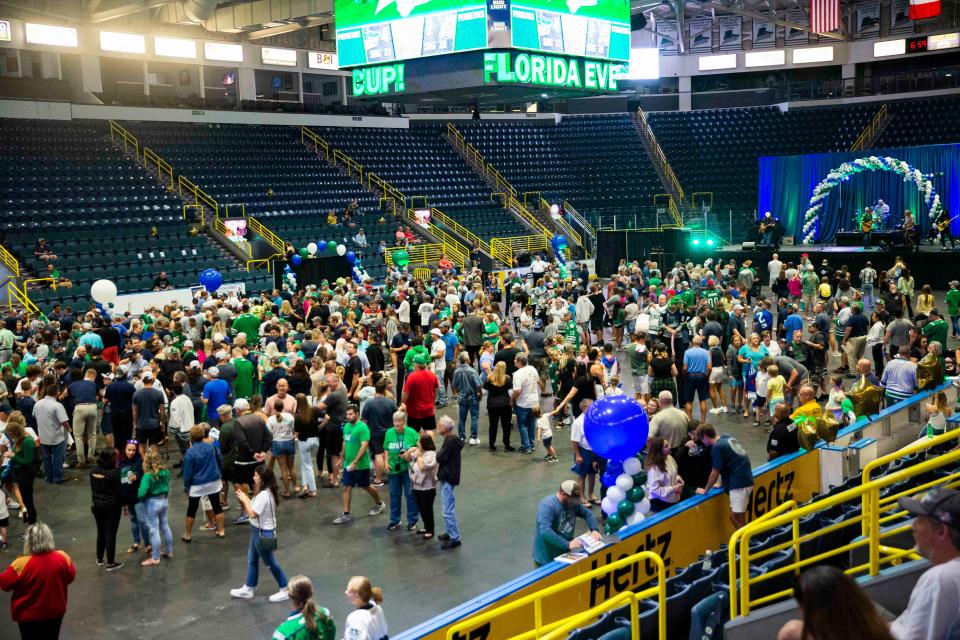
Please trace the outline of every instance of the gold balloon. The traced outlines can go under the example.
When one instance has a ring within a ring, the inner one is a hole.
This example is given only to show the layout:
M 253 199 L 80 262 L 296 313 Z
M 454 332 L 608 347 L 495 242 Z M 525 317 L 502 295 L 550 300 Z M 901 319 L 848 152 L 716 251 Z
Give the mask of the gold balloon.
M 874 385 L 867 380 L 866 376 L 861 376 L 860 380 L 845 394 L 852 402 L 855 415 L 858 417 L 871 415 L 879 413 L 880 409 L 880 403 L 884 395 L 884 390 Z
M 824 440 L 829 443 L 835 441 L 840 425 L 838 421 L 832 412 L 826 412 L 817 419 L 815 424 L 817 437 Z
M 939 385 L 943 380 L 943 369 L 938 358 L 934 354 L 928 353 L 918 362 L 916 374 L 917 384 L 919 390 L 924 390 L 933 388 Z
M 798 428 L 798 441 L 800 446 L 807 450 L 812 450 L 815 446 L 818 440 L 817 429 L 817 421 L 820 419 L 804 418 L 800 418 L 796 420 Z

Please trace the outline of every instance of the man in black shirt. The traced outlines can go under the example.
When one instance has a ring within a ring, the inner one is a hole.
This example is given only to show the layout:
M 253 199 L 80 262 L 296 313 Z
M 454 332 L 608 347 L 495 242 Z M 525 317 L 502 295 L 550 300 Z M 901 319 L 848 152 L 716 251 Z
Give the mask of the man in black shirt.
M 357 354 L 357 345 L 350 341 L 347 346 L 348 361 L 344 368 L 343 382 L 346 389 L 348 397 L 352 400 L 356 400 L 356 394 L 362 386 L 363 380 L 363 366 L 362 361 Z
M 773 428 L 769 436 L 767 446 L 768 460 L 773 460 L 778 457 L 797 452 L 800 448 L 798 440 L 798 427 L 790 417 L 790 407 L 783 403 L 776 405 L 773 417 L 775 421 Z
M 517 354 L 523 351 L 516 346 L 516 338 L 511 334 L 505 334 L 502 339 L 503 348 L 496 353 L 494 360 L 494 366 L 500 362 L 505 362 L 507 375 L 512 377 L 516 371 L 515 359 Z
M 851 313 L 846 322 L 844 332 L 844 338 L 841 343 L 841 349 L 846 357 L 849 371 L 852 378 L 852 373 L 856 368 L 857 361 L 864 355 L 866 338 L 869 328 L 869 319 L 864 315 L 862 303 L 856 302 L 851 307 Z
M 398 332 L 393 338 L 390 347 L 391 358 L 393 359 L 393 365 L 397 373 L 397 380 L 395 393 L 399 398 L 403 389 L 406 373 L 404 366 L 404 359 L 408 350 L 414 345 L 415 338 L 412 334 L 408 323 L 402 323 Z
M 442 416 L 438 421 L 438 431 L 444 442 L 436 458 L 439 466 L 438 477 L 440 488 L 441 506 L 445 529 L 445 533 L 439 536 L 442 549 L 447 550 L 461 546 L 461 538 L 455 511 L 455 498 L 454 493 L 455 487 L 459 485 L 461 466 L 461 451 L 464 445 L 463 441 L 454 434 L 454 420 L 448 416 Z
M 170 282 L 165 271 L 161 271 L 159 275 L 154 279 L 153 286 L 153 291 L 159 291 L 171 289 L 172 287 Z
M 605 299 L 598 285 L 595 283 L 591 285 L 591 292 L 588 298 L 594 306 L 594 310 L 590 318 L 590 327 L 597 339 L 597 344 L 603 345 L 603 331 L 605 303 Z

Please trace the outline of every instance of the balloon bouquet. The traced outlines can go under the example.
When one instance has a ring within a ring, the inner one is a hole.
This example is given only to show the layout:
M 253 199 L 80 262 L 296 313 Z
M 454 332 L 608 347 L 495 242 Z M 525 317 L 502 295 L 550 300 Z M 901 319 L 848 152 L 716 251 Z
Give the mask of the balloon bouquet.
M 601 502 L 601 508 L 607 518 L 603 529 L 606 534 L 611 534 L 625 527 L 642 521 L 650 512 L 650 503 L 644 492 L 646 476 L 638 453 L 644 448 L 648 435 L 648 421 L 643 406 L 631 397 L 621 395 L 603 397 L 590 405 L 584 417 L 584 434 L 594 453 L 608 460 L 601 482 L 607 489 L 606 495 Z
M 560 276 L 565 281 L 568 277 L 568 270 L 566 262 L 566 257 L 565 253 L 568 247 L 568 241 L 564 236 L 557 234 L 551 240 L 551 245 L 554 251 L 554 255 L 558 265 Z
M 327 253 L 329 249 L 345 259 L 351 264 L 351 274 L 354 281 L 359 284 L 371 279 L 361 263 L 361 258 L 355 252 L 348 250 L 345 244 L 339 244 L 334 241 L 329 242 L 322 240 L 315 243 L 311 242 L 292 256 L 289 263 L 284 267 L 284 280 L 292 289 L 296 289 L 296 276 L 291 267 L 301 265 L 303 260 Z
M 92 298 L 95 302 L 98 310 L 103 316 L 109 318 L 107 309 L 113 307 L 114 301 L 118 295 L 118 291 L 115 283 L 106 279 L 101 279 L 94 282 L 91 286 L 90 293 Z

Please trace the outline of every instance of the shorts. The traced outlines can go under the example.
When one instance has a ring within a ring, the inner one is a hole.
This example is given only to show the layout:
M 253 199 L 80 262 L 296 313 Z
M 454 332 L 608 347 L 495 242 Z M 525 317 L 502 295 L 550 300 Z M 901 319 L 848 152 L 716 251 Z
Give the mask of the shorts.
M 638 376 L 632 376 L 632 379 L 635 393 L 638 393 L 642 395 L 650 395 L 650 389 L 649 376 L 645 375 L 640 375 Z
M 136 439 L 145 447 L 152 444 L 157 445 L 163 441 L 163 433 L 161 428 L 146 429 L 136 428 Z
M 752 407 L 757 408 L 762 408 L 766 406 L 766 398 L 758 395 L 755 395 L 752 402 Z
M 541 358 L 530 358 L 529 364 L 535 368 L 540 378 L 545 380 L 548 376 L 548 358 Z
M 724 373 L 724 367 L 721 366 L 712 368 L 709 378 L 709 384 L 721 384 L 725 381 L 726 377 Z
M 744 386 L 744 382 L 742 378 L 734 377 L 730 379 L 730 386 L 733 388 L 740 388 Z
M 685 397 L 686 402 L 693 402 L 695 394 L 698 396 L 700 401 L 706 401 L 709 394 L 709 388 L 706 374 L 689 374 L 684 385 Z
M 221 468 L 221 476 L 224 483 L 231 482 L 235 482 L 236 474 L 235 469 L 233 465 Z
M 548 449 L 552 447 L 553 436 L 549 436 L 551 437 L 546 437 L 542 439 L 542 443 L 545 449 Z
M 369 450 L 373 456 L 381 455 L 384 451 L 384 441 L 386 432 L 372 431 L 369 443 Z
M 0 519 L 0 527 L 5 528 L 9 526 L 10 519 L 9 516 L 4 518 Z
M 295 444 L 293 440 L 287 440 L 283 441 L 272 441 L 271 450 L 272 455 L 277 456 L 285 455 L 286 456 L 295 456 Z
M 596 456 L 591 450 L 581 447 L 580 452 L 583 463 L 577 464 L 576 460 L 570 470 L 580 477 L 584 477 L 597 473 L 594 463 Z
M 341 482 L 343 487 L 351 487 L 366 488 L 370 486 L 370 474 L 369 469 L 358 469 L 351 471 L 344 469 L 342 475 Z
M 233 481 L 236 484 L 242 484 L 252 486 L 254 479 L 254 472 L 259 463 L 245 464 L 241 464 L 237 463 L 234 467 L 233 476 L 234 476 Z
M 753 486 L 736 489 L 732 489 L 728 491 L 731 512 L 739 514 L 747 511 Z
M 436 415 L 430 415 L 432 416 L 418 418 L 408 417 L 408 426 L 418 432 L 425 431 L 431 431 L 436 430 Z

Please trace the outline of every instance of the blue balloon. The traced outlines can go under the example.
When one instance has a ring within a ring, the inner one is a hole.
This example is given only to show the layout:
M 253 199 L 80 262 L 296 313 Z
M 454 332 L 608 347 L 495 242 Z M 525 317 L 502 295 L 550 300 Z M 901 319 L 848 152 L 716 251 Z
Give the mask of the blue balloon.
M 301 264 L 302 262 L 302 258 L 299 254 L 295 254 L 291 257 L 291 261 L 293 265 L 297 266 Z
M 618 460 L 608 460 L 606 467 L 606 472 L 609 472 L 613 473 L 615 477 L 618 476 L 624 472 L 623 467 L 622 461 Z
M 612 473 L 610 469 L 608 468 L 601 477 L 601 482 L 604 487 L 610 487 L 616 485 L 616 480 L 619 475 L 618 473 Z
M 322 240 L 317 242 L 318 253 L 322 253 L 326 251 L 327 247 L 327 242 Z
M 207 291 L 212 293 L 218 290 L 223 283 L 223 278 L 219 271 L 215 269 L 205 269 L 200 275 L 199 280 L 199 284 L 204 287 Z
M 584 418 L 584 434 L 592 449 L 596 454 L 614 461 L 621 461 L 636 454 L 643 449 L 647 440 L 649 427 L 646 413 L 642 405 L 634 399 L 624 395 L 616 395 L 603 397 L 589 406 Z
M 347 251 L 345 255 L 345 257 L 350 264 L 355 264 L 357 259 L 355 252 L 351 251 Z

